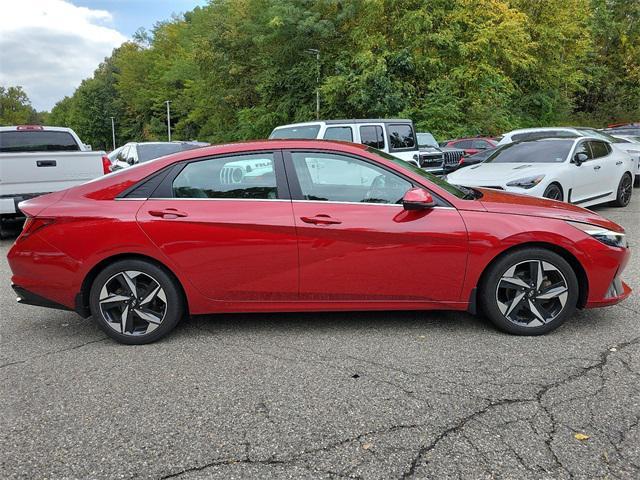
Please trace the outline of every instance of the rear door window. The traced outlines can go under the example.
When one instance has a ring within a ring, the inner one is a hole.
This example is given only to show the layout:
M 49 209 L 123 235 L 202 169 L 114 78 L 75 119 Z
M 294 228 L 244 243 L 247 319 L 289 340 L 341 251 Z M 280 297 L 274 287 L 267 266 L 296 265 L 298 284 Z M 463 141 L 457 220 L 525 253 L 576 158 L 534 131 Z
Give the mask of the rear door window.
M 69 132 L 35 130 L 37 131 L 8 131 L 0 132 L 0 152 L 31 152 L 46 151 L 50 152 L 55 151 L 79 151 L 80 149 L 73 136 Z
M 390 146 L 392 150 L 402 150 L 415 148 L 415 136 L 411 125 L 405 124 L 390 124 L 387 126 L 389 135 Z
M 325 131 L 323 138 L 329 140 L 336 140 L 340 141 L 353 142 L 353 133 L 351 127 L 342 126 L 340 127 L 328 127 Z
M 276 176 L 274 168 L 274 153 L 260 153 L 256 154 L 232 156 L 192 162 L 186 165 L 173 181 L 173 196 L 177 198 L 208 199 L 278 199 Z
M 360 126 L 360 131 L 361 143 L 370 147 L 382 150 L 385 148 L 385 144 L 382 127 L 378 125 L 368 125 L 364 126 Z

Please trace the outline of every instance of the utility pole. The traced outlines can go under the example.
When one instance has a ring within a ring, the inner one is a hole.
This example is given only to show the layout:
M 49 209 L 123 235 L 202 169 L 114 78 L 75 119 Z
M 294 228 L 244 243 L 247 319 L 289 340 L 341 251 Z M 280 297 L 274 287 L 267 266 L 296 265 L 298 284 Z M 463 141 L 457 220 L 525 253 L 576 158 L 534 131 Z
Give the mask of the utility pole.
M 307 49 L 306 52 L 310 54 L 315 54 L 316 58 L 316 67 L 317 71 L 316 80 L 317 85 L 316 88 L 316 119 L 319 120 L 320 116 L 320 90 L 319 92 L 320 84 L 320 74 L 321 70 L 320 65 L 320 49 Z
M 167 100 L 168 101 L 165 101 L 167 108 L 167 125 L 168 137 L 168 141 L 171 142 L 171 134 L 170 115 L 170 105 L 171 101 Z
M 116 148 L 115 131 L 114 122 L 114 118 L 115 117 L 111 116 L 111 122 L 112 134 L 112 138 L 113 150 L 117 149 Z

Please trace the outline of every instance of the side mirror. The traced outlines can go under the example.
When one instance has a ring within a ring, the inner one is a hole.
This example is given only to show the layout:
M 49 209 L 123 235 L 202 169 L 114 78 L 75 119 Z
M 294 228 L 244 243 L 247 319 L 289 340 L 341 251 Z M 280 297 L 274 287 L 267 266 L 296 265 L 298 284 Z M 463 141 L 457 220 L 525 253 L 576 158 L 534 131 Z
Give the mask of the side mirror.
M 578 166 L 579 166 L 583 163 L 588 160 L 588 156 L 584 153 L 576 153 L 574 157 L 574 163 Z
M 127 159 L 127 163 L 130 165 L 134 165 L 135 162 L 133 157 L 131 157 Z
M 405 193 L 402 200 L 403 206 L 405 210 L 420 210 L 434 207 L 435 203 L 431 194 L 423 188 L 412 188 Z

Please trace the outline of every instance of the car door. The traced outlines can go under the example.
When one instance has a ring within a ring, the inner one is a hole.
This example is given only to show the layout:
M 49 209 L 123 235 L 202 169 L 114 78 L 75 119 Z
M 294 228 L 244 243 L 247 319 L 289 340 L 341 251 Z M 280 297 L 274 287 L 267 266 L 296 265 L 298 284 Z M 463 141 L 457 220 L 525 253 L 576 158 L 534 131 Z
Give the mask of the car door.
M 613 149 L 607 142 L 598 140 L 590 140 L 589 143 L 593 156 L 592 164 L 597 177 L 596 182 L 596 187 L 593 194 L 598 197 L 604 197 L 616 192 L 619 182 L 624 170 L 624 162 L 613 153 Z
M 176 166 L 139 210 L 137 216 L 140 226 L 155 244 L 203 295 L 211 299 L 224 301 L 271 302 L 296 300 L 298 292 L 298 251 L 291 204 L 280 151 L 265 151 L 242 154 L 235 154 L 195 160 Z
M 575 147 L 571 159 L 573 172 L 570 176 L 570 185 L 567 186 L 563 185 L 564 188 L 569 188 L 568 198 L 570 203 L 578 204 L 586 202 L 598 195 L 599 187 L 598 183 L 599 179 L 598 171 L 601 167 L 597 163 L 593 163 L 593 154 L 588 140 L 580 140 Z M 579 165 L 575 159 L 578 154 L 582 154 L 586 155 L 586 160 Z
M 292 192 L 294 216 L 298 235 L 300 263 L 300 300 L 329 302 L 352 301 L 401 301 L 436 302 L 459 301 L 467 255 L 467 233 L 459 212 L 442 201 L 434 208 L 416 212 L 405 211 L 399 202 L 406 191 L 414 186 L 411 181 L 364 158 L 339 153 L 292 150 L 285 153 L 287 176 Z

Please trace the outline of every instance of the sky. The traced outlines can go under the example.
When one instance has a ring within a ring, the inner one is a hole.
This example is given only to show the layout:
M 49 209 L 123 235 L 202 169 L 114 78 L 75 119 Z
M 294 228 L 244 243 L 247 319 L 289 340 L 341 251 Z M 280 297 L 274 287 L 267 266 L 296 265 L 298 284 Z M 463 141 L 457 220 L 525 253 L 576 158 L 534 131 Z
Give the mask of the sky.
M 37 111 L 49 110 L 65 96 L 71 95 L 82 79 L 90 77 L 97 66 L 113 49 L 129 39 L 141 27 L 150 30 L 156 22 L 169 19 L 174 12 L 178 14 L 209 2 L 205 0 L 0 0 L 0 86 L 22 86 Z

